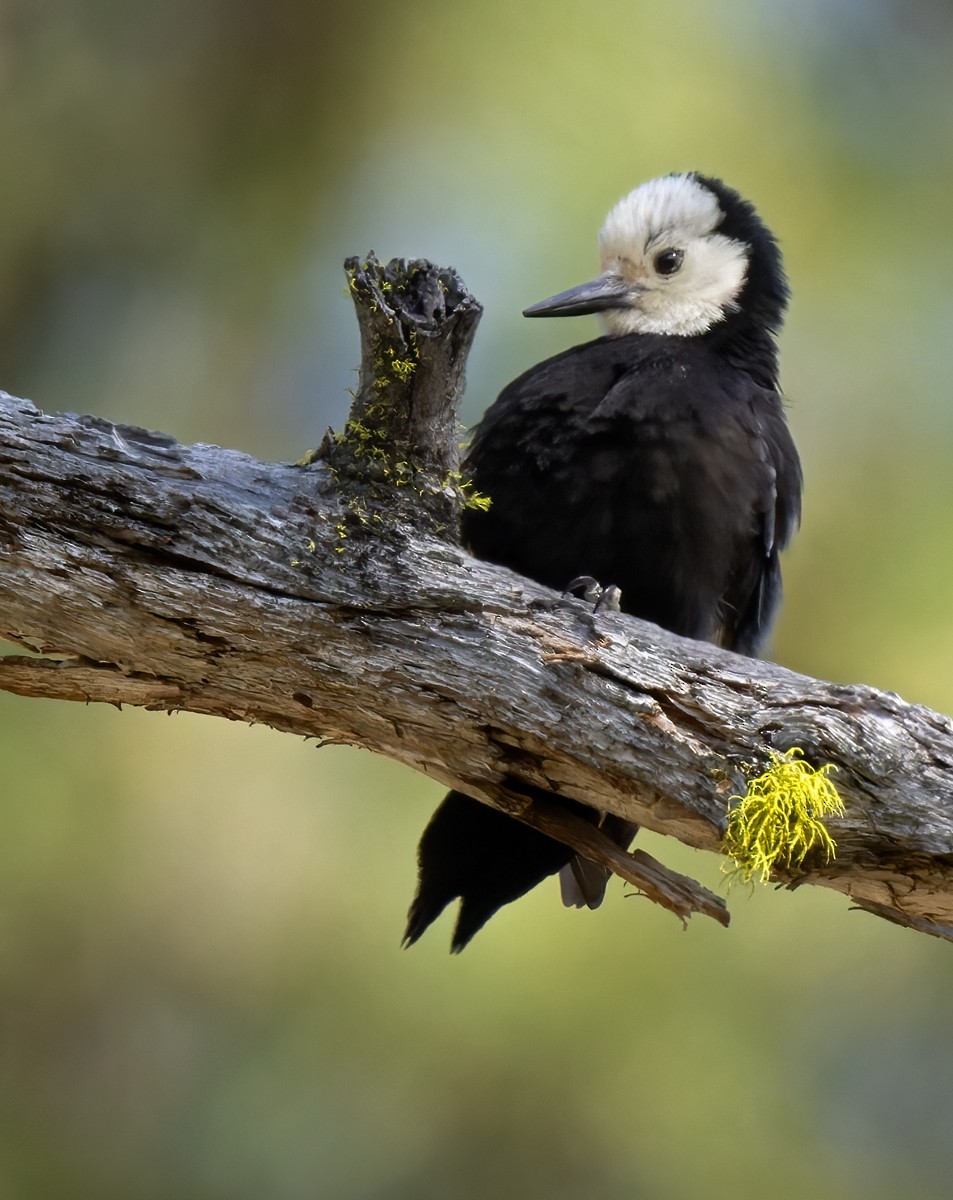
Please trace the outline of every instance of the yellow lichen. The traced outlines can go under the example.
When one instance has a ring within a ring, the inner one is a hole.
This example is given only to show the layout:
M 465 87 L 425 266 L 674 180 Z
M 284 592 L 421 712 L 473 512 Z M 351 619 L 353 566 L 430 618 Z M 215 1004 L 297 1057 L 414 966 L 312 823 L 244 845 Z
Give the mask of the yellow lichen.
M 395 356 L 392 360 L 390 367 L 392 373 L 398 377 L 402 382 L 406 382 L 414 374 L 417 365 L 415 361 L 411 359 L 399 359 Z
M 477 490 L 473 481 L 465 478 L 458 470 L 447 474 L 442 483 L 443 488 L 456 488 L 461 498 L 464 509 L 488 512 L 492 502 L 489 496 Z
M 737 802 L 730 810 L 722 850 L 735 864 L 723 867 L 730 877 L 749 882 L 756 877 L 766 883 L 775 868 L 795 869 L 801 866 L 808 854 L 817 851 L 829 862 L 835 855 L 835 844 L 821 818 L 844 815 L 844 807 L 836 788 L 829 778 L 834 765 L 828 764 L 816 769 L 803 761 L 803 751 L 796 747 L 782 753 L 771 750 L 771 763 L 767 770 L 749 781 L 745 797 L 732 796 L 728 803 Z
M 393 381 L 405 384 L 412 378 L 417 368 L 419 353 L 416 332 L 412 328 L 407 333 L 404 356 L 399 355 L 394 346 L 386 346 L 375 356 L 374 365 L 377 374 L 372 387 L 380 394 L 385 393 Z
M 309 554 L 314 554 L 317 550 L 317 544 L 314 539 L 309 538 L 306 544 L 306 549 Z M 297 567 L 302 565 L 302 559 L 294 558 L 290 560 L 290 566 Z
M 492 500 L 488 495 L 478 492 L 471 483 L 466 483 L 461 488 L 464 498 L 464 507 L 468 509 L 485 512 L 491 508 Z

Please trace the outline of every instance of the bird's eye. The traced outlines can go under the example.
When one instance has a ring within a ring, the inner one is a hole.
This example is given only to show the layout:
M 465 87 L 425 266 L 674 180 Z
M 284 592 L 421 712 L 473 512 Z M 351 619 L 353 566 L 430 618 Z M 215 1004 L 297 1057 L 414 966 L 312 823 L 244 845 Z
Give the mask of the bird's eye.
M 668 248 L 658 253 L 654 260 L 654 266 L 657 273 L 664 276 L 668 276 L 677 272 L 683 262 L 684 254 L 682 250 L 674 248 Z

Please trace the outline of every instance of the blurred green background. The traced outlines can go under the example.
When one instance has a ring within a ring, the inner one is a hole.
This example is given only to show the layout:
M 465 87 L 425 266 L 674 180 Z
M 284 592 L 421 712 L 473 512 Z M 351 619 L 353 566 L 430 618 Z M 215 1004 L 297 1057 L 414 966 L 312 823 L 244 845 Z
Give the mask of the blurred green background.
M 344 418 L 359 345 L 340 266 L 349 253 L 430 257 L 456 266 L 487 308 L 471 361 L 465 418 L 472 423 L 508 378 L 557 349 L 596 334 L 594 321 L 523 323 L 522 307 L 593 274 L 596 232 L 610 204 L 645 178 L 691 167 L 722 176 L 755 202 L 785 248 L 795 299 L 783 343 L 784 377 L 807 476 L 804 528 L 787 562 L 787 599 L 773 654 L 788 666 L 828 678 L 865 681 L 953 712 L 953 409 L 949 395 L 953 301 L 953 11 L 945 0 L 636 0 L 330 4 L 305 0 L 7 0 L 0 8 L 0 386 L 49 410 L 81 410 L 291 461 Z M 753 1193 L 824 1200 L 949 1197 L 953 1178 L 953 948 L 853 912 L 837 894 L 735 891 L 730 932 L 696 918 L 688 930 L 617 885 L 598 914 L 565 912 L 550 885 L 498 916 L 459 960 L 447 957 L 448 918 L 410 953 L 397 948 L 414 882 L 414 843 L 440 792 L 397 764 L 206 719 L 0 698 L 0 1199 L 47 1197 L 386 1200 L 454 1198 L 717 1200 Z M 656 838 L 653 852 L 719 887 L 718 862 Z

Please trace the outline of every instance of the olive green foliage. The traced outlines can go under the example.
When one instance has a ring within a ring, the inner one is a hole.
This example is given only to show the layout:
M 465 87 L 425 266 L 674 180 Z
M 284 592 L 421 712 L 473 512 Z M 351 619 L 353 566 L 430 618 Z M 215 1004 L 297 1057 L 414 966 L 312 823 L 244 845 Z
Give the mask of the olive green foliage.
M 466 424 L 522 369 L 599 331 L 595 320 L 523 322 L 521 309 L 596 272 L 596 232 L 609 206 L 640 180 L 691 167 L 720 175 L 755 201 L 785 250 L 794 301 L 783 339 L 783 375 L 807 479 L 803 529 L 786 561 L 785 604 L 772 655 L 790 667 L 828 678 L 868 682 L 953 712 L 953 433 L 950 349 L 953 24 L 945 1 L 869 5 L 639 0 L 333 4 L 308 0 L 11 0 L 0 26 L 0 152 L 4 166 L 0 256 L 0 387 L 54 410 L 87 411 L 289 462 L 345 424 L 360 346 L 341 272 L 346 255 L 423 256 L 457 268 L 485 308 L 467 371 Z M 0 1196 L 111 1200 L 438 1200 L 721 1200 L 770 1191 L 775 1200 L 946 1200 L 953 1175 L 952 948 L 850 910 L 845 897 L 814 888 L 731 893 L 732 927 L 678 922 L 615 883 L 598 913 L 563 910 L 552 883 L 497 916 L 460 958 L 448 956 L 449 915 L 412 951 L 399 951 L 418 834 L 441 791 L 422 777 L 349 748 L 323 748 L 238 723 L 0 697 Z M 724 883 L 717 858 L 641 835 L 651 853 L 714 887 Z M 413 360 L 399 353 L 379 377 L 399 381 Z M 360 513 L 341 518 L 352 545 Z

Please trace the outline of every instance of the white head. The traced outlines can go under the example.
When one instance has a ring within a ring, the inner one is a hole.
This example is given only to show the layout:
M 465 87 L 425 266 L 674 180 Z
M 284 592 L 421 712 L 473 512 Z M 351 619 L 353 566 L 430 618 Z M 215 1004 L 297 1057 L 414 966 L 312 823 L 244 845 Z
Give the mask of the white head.
M 725 216 L 716 194 L 693 174 L 670 175 L 645 183 L 618 202 L 608 215 L 599 235 L 602 274 L 595 280 L 525 310 L 528 316 L 566 315 L 599 311 L 609 334 L 648 333 L 687 336 L 703 333 L 736 309 L 748 272 L 750 246 L 716 231 Z

